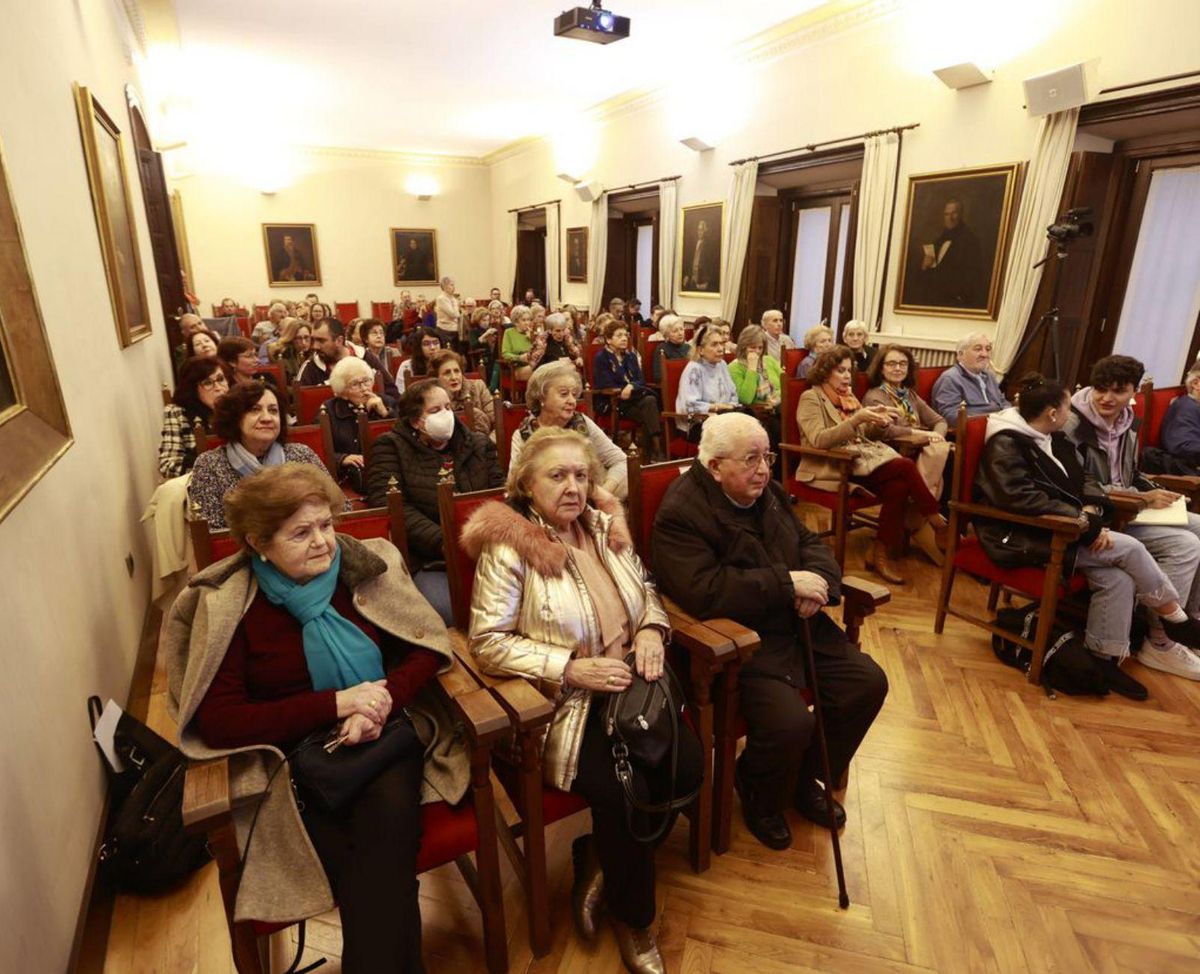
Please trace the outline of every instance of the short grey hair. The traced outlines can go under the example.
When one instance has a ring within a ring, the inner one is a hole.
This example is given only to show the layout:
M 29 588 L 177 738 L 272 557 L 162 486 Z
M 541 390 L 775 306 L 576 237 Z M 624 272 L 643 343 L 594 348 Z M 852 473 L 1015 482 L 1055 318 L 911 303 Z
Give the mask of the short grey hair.
M 746 413 L 728 412 L 710 416 L 703 423 L 697 458 L 706 470 L 711 460 L 731 456 L 742 439 L 758 434 L 766 435 L 765 429 L 755 417 Z
M 547 392 L 550 387 L 565 380 L 574 383 L 576 397 L 582 394 L 582 378 L 572 362 L 566 359 L 561 359 L 537 367 L 529 377 L 525 393 L 525 398 L 531 412 L 536 415 L 541 410 Z
M 778 316 L 782 323 L 783 317 L 783 313 L 778 309 L 769 309 L 762 314 L 760 321 L 765 324 L 768 318 L 772 316 Z
M 958 342 L 955 350 L 957 356 L 961 357 L 964 351 L 977 340 L 980 339 L 990 343 L 992 339 L 986 332 L 980 331 L 976 331 L 963 336 Z
M 569 330 L 570 324 L 570 320 L 568 315 L 562 312 L 556 312 L 548 315 L 545 319 L 545 324 L 548 331 L 558 326 Z
M 739 361 L 744 359 L 749 348 L 753 345 L 762 345 L 765 352 L 766 338 L 766 332 L 761 326 L 752 324 L 744 327 L 740 333 L 736 345 L 736 357 Z
M 532 316 L 532 310 L 527 306 L 519 304 L 513 306 L 509 313 L 510 320 L 515 324 L 520 317 L 527 315 Z
M 282 301 L 275 301 L 268 307 L 268 314 L 274 313 L 277 310 L 283 311 L 286 315 L 288 312 L 288 306 Z
M 843 328 L 843 338 L 850 330 L 861 330 L 865 336 L 869 331 L 865 322 L 858 319 L 852 319 L 845 324 Z
M 366 377 L 374 379 L 374 369 L 365 361 L 357 357 L 347 355 L 334 366 L 330 374 L 329 383 L 335 395 L 341 396 L 355 379 Z
M 683 324 L 682 319 L 679 315 L 671 314 L 665 314 L 660 317 L 658 324 L 658 332 L 665 338 L 669 330 L 677 324 Z
M 808 329 L 804 335 L 804 345 L 810 352 L 814 350 L 817 340 L 823 335 L 827 335 L 832 338 L 833 336 L 832 330 L 827 326 L 823 324 L 818 324 Z
M 448 284 L 453 284 L 454 280 L 451 276 L 443 276 L 440 280 L 439 285 L 444 288 Z

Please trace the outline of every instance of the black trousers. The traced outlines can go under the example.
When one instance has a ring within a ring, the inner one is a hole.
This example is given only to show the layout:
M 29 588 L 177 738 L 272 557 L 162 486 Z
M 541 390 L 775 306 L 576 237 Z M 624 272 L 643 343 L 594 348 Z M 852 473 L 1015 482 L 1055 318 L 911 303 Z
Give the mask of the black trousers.
M 420 791 L 423 771 L 423 755 L 417 753 L 385 770 L 348 806 L 334 813 L 321 809 L 301 792 L 303 823 L 319 855 L 340 910 L 343 934 L 342 972 L 349 974 L 420 974 L 424 971 L 421 954 L 421 924 L 415 866 L 421 839 Z
M 815 734 L 815 719 L 795 685 L 782 678 L 751 672 L 739 676 L 740 708 L 748 729 L 747 743 L 739 761 L 739 773 L 750 789 L 756 810 L 761 814 L 778 814 L 792 802 L 798 784 L 821 777 L 821 761 Z M 851 647 L 845 657 L 814 653 L 833 783 L 841 778 L 882 706 L 888 690 L 886 675 L 871 657 Z
M 604 695 L 597 694 L 591 709 L 581 745 L 577 773 L 572 790 L 586 798 L 591 806 L 594 842 L 604 878 L 604 897 L 610 914 L 635 929 L 647 928 L 653 922 L 655 911 L 655 845 L 640 843 L 631 835 L 627 822 L 624 791 L 615 774 L 611 747 L 603 726 Z M 674 796 L 683 796 L 698 788 L 703 776 L 702 752 L 696 735 L 681 721 Z M 657 768 L 649 769 L 635 765 L 635 791 L 642 802 L 661 802 L 670 798 L 669 763 L 665 761 Z M 634 814 L 634 826 L 641 834 L 648 834 L 662 817 Z
M 634 421 L 641 427 L 647 437 L 659 435 L 661 430 L 661 421 L 658 403 L 653 394 L 635 394 L 628 400 L 617 400 L 619 413 L 621 417 Z

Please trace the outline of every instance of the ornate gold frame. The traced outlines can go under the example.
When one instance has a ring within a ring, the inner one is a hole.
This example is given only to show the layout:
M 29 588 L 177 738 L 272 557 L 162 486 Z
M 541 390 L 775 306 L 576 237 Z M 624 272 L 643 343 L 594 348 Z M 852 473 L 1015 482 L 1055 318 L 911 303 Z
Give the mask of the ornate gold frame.
M 678 231 L 677 250 L 679 261 L 676 271 L 678 289 L 677 296 L 711 299 L 720 299 L 725 282 L 721 280 L 717 292 L 683 290 L 683 262 L 685 258 L 683 247 L 686 216 L 689 210 L 710 208 L 716 205 L 721 210 L 721 229 L 717 236 L 718 252 L 718 276 L 723 273 L 722 267 L 725 243 L 724 226 L 724 200 L 695 203 L 681 207 Z
M 322 277 L 319 260 L 317 234 L 315 224 L 290 222 L 280 223 L 262 224 L 264 252 L 269 287 L 317 287 L 322 286 Z M 277 281 L 272 278 L 273 271 L 271 263 L 268 229 L 305 228 L 311 231 L 313 270 L 317 280 L 311 281 Z
M 150 311 L 145 287 L 130 186 L 125 164 L 124 137 L 114 121 L 92 96 L 88 88 L 75 83 L 74 90 L 86 167 L 110 298 L 120 344 L 125 348 L 151 335 Z M 102 181 L 96 126 L 116 143 L 118 166 L 130 236 L 131 260 L 141 305 L 147 320 L 136 322 L 127 320 L 125 295 L 118 270 L 118 243 L 113 232 L 110 207 L 114 202 L 107 199 Z
M 392 256 L 391 261 L 391 275 L 395 287 L 404 288 L 415 286 L 437 285 L 439 281 L 439 264 L 437 244 L 437 232 L 435 228 L 389 228 L 390 247 Z M 430 233 L 433 256 L 434 274 L 434 280 L 399 280 L 396 273 L 396 268 L 399 258 L 397 247 L 397 235 L 406 233 Z
M 1001 293 L 1016 212 L 1016 202 L 1023 179 L 1025 163 L 1017 162 L 914 175 L 909 176 L 904 228 L 900 243 L 899 276 L 894 294 L 893 309 L 896 313 L 937 317 L 960 318 L 979 320 L 996 320 L 1000 305 Z M 907 250 L 911 228 L 913 202 L 916 184 L 978 176 L 1008 174 L 1000 217 L 999 235 L 989 283 L 988 304 L 987 309 L 964 309 L 933 305 L 902 304 L 908 259 Z

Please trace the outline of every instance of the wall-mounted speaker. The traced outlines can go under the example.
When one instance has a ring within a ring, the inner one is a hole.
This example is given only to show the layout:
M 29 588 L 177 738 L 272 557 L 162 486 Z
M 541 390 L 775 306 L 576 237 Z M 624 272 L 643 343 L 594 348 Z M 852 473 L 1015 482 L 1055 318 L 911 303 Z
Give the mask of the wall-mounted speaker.
M 599 198 L 604 190 L 602 184 L 597 181 L 576 184 L 575 189 L 580 200 L 584 202 L 591 202 Z
M 1095 68 L 1097 61 L 1093 59 L 1025 79 L 1023 83 L 1027 110 L 1031 115 L 1040 116 L 1081 106 L 1090 101 L 1095 89 Z

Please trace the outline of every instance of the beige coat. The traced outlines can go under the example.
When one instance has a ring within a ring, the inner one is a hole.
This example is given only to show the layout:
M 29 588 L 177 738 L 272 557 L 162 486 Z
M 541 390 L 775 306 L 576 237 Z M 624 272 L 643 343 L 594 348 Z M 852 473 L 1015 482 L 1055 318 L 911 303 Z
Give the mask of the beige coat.
M 857 454 L 852 476 L 864 476 L 900 455 L 892 448 L 878 441 L 883 431 L 873 426 L 856 426 L 849 420 L 844 419 L 826 395 L 817 388 L 810 388 L 801 395 L 797 408 L 797 421 L 803 444 L 825 450 L 844 449 Z M 840 478 L 838 465 L 823 458 L 802 456 L 797 472 L 797 479 L 821 490 L 837 490 Z
M 493 398 L 485 382 L 479 379 L 465 378 L 458 394 L 451 399 L 452 408 L 456 411 L 470 409 L 471 427 L 474 431 L 487 435 L 492 435 L 494 424 L 494 409 Z
M 325 912 L 334 904 L 323 868 L 303 825 L 285 772 L 280 772 L 263 801 L 249 855 L 244 846 L 257 801 L 284 755 L 271 745 L 218 750 L 207 746 L 200 737 L 193 719 L 224 658 L 237 627 L 257 594 L 257 584 L 245 553 L 238 553 L 196 573 L 171 609 L 164 638 L 170 712 L 179 726 L 181 751 L 192 760 L 208 760 L 228 755 L 235 827 L 246 863 L 235 909 L 237 919 L 288 922 Z M 342 555 L 340 578 L 352 591 L 356 609 L 378 628 L 443 656 L 445 670 L 453 663 L 446 627 L 436 612 L 418 593 L 396 548 L 384 539 L 359 540 L 338 534 Z M 422 801 L 461 801 L 469 784 L 469 758 L 450 714 L 428 687 L 409 709 L 427 751 Z
M 578 755 L 592 699 L 592 691 L 562 686 L 564 668 L 577 652 L 587 656 L 599 652 L 599 629 L 594 605 L 564 543 L 535 515 L 528 519 L 506 504 L 496 501 L 481 506 L 470 518 L 462 533 L 463 547 L 477 560 L 469 631 L 471 651 L 491 674 L 532 678 L 557 705 L 543 748 L 545 781 L 560 790 L 569 790 L 577 772 Z M 643 628 L 658 628 L 668 641 L 670 625 L 649 574 L 634 551 L 624 518 L 588 508 L 580 520 L 616 585 L 628 616 L 631 637 Z

